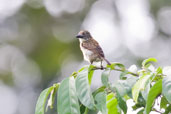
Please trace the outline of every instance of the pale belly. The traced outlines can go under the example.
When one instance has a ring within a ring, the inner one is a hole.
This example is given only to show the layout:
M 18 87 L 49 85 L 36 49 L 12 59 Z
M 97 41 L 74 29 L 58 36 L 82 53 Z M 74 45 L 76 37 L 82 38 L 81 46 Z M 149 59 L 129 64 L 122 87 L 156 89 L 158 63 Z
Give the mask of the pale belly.
M 80 47 L 81 49 L 84 57 L 84 61 L 85 60 L 89 62 L 94 61 L 99 62 L 97 61 L 101 61 L 101 57 L 100 59 L 96 54 L 93 54 L 93 52 L 86 49 L 81 46 Z
M 91 58 L 91 57 L 93 53 L 93 52 L 83 48 L 84 47 L 80 46 L 81 49 L 83 54 L 84 60 L 88 61 L 89 63 Z

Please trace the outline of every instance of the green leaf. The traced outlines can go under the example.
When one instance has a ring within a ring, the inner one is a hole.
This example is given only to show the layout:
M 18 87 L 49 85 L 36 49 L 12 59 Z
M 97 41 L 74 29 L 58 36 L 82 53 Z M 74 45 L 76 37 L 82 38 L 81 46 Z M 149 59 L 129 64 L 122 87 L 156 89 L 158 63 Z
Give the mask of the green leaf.
M 121 68 L 123 71 L 125 68 L 125 66 L 123 64 L 119 63 L 113 63 L 109 66 L 108 67 L 108 68 L 115 69 L 117 67 Z
M 145 107 L 144 105 L 143 107 L 144 103 L 142 106 L 142 103 L 138 103 L 140 102 L 136 103 L 136 104 L 132 106 L 132 108 L 134 111 L 140 108 Z
M 45 106 L 46 104 L 47 98 L 52 90 L 53 90 L 54 87 L 52 87 L 54 86 L 50 87 L 42 91 L 39 97 L 36 105 L 35 114 L 44 114 L 45 110 Z
M 147 101 L 148 94 L 150 90 L 150 82 L 148 82 L 145 89 L 141 92 L 144 99 Z
M 104 69 L 106 70 L 102 72 L 101 78 L 102 84 L 106 86 L 107 88 L 109 86 L 109 82 L 108 78 L 110 74 L 111 70 L 110 72 L 110 69 Z
M 60 86 L 59 87 L 58 91 L 57 106 L 58 114 L 80 114 L 79 104 L 78 99 L 76 94 L 75 83 L 74 77 L 69 77 L 67 78 L 61 82 Z
M 145 107 L 146 102 L 141 93 L 140 93 L 138 98 L 138 102 L 137 100 L 139 106 L 144 107 Z
M 166 97 L 167 101 L 171 104 L 171 67 L 167 67 L 163 68 L 163 74 L 167 76 L 164 78 L 163 77 L 162 88 L 162 94 Z
M 127 71 L 121 72 L 120 77 L 121 80 L 127 78 L 126 75 L 130 74 L 129 73 L 129 71 L 125 70 Z
M 161 99 L 160 108 L 164 108 L 165 109 L 166 108 L 168 103 L 167 99 L 163 96 Z
M 88 77 L 89 85 L 91 85 L 91 82 L 94 71 L 93 68 L 96 66 L 90 65 L 88 69 Z
M 108 94 L 106 100 L 107 98 L 107 104 L 108 114 L 119 114 L 118 111 L 117 105 L 118 105 L 117 99 L 115 98 L 113 93 L 109 93 L 111 94 Z
M 80 107 L 80 113 L 83 114 L 88 114 L 88 110 L 89 112 L 88 108 L 81 104 Z
M 106 100 L 106 93 L 105 92 L 101 92 L 99 93 L 95 96 L 95 100 L 97 103 L 96 104 L 96 108 L 102 112 L 102 114 L 107 114 Z
M 166 98 L 171 105 L 171 75 L 170 77 L 168 76 L 163 79 L 162 88 L 163 88 L 162 93 Z
M 125 84 L 125 80 L 118 80 L 114 85 L 113 83 L 111 87 L 115 92 L 115 88 L 116 88 L 121 96 L 127 95 L 126 94 L 127 92 L 125 87 L 124 84 Z
M 145 59 L 142 63 L 142 66 L 145 67 L 146 67 L 147 63 L 152 62 L 157 62 L 157 59 L 153 58 L 147 58 L 149 59 Z
M 95 92 L 94 90 L 92 94 L 94 98 L 95 96 L 97 96 L 95 95 L 101 92 L 104 92 L 106 87 L 105 86 L 101 86 L 101 87 L 95 90 Z
M 152 75 L 143 75 L 143 77 L 142 75 L 138 81 L 137 81 L 132 89 L 133 100 L 137 103 L 137 101 L 140 91 L 144 90 L 151 76 Z
M 144 114 L 144 108 L 142 109 L 141 110 L 136 113 L 138 114 Z
M 53 106 L 53 105 L 55 101 L 55 96 L 57 92 L 58 86 L 59 88 L 59 83 L 55 84 L 52 86 L 54 87 L 51 92 L 50 97 L 47 104 L 46 110 L 47 112 L 48 108 L 49 106 L 52 110 Z
M 171 105 L 170 105 L 165 109 L 165 113 L 163 114 L 170 114 L 171 112 Z
M 86 68 L 87 72 L 88 79 L 90 86 L 91 84 L 91 82 L 94 71 L 93 68 L 95 68 L 95 66 L 91 65 L 87 66 L 85 66 L 81 68 L 78 72 L 81 72 L 85 70 Z M 77 74 L 78 74 L 78 73 L 77 72 Z
M 163 72 L 163 71 L 161 67 L 158 67 L 156 70 L 156 74 L 162 74 Z
M 129 70 L 124 70 L 120 75 L 120 79 L 124 79 L 131 75 L 133 74 L 131 73 L 137 74 L 137 69 L 136 65 L 132 65 L 127 69 Z
M 78 72 L 78 74 L 75 82 L 76 86 L 76 89 L 77 95 L 81 103 L 90 109 L 95 109 L 94 99 L 93 99 L 89 83 L 88 76 L 88 71 L 89 73 L 88 68 L 89 67 L 85 67 L 82 71 Z
M 136 110 L 140 108 L 144 108 L 146 104 L 146 102 L 142 96 L 141 92 L 140 95 L 139 95 L 137 103 L 133 106 L 132 105 L 133 110 Z
M 125 96 L 125 94 L 127 94 L 131 97 L 132 97 L 131 93 L 133 85 L 136 83 L 137 77 L 130 76 L 129 78 L 128 76 L 126 80 L 118 80 L 117 83 L 113 84 L 112 83 L 112 88 L 115 88 L 113 87 L 117 88 L 118 91 L 121 96 Z
M 84 114 L 84 113 L 86 109 L 86 107 L 84 105 L 80 104 L 80 113 L 83 114 Z
M 161 95 L 162 89 L 162 80 L 160 80 L 156 82 L 152 87 L 149 92 L 147 100 L 145 109 L 145 113 L 148 114 L 150 113 L 151 109 L 156 98 L 160 93 Z
M 86 106 L 85 112 L 82 114 L 88 114 L 88 110 L 89 111 L 87 107 Z
M 126 103 L 122 98 L 117 89 L 116 90 L 116 97 L 120 108 L 123 110 L 124 114 L 128 113 L 127 112 L 127 107 Z

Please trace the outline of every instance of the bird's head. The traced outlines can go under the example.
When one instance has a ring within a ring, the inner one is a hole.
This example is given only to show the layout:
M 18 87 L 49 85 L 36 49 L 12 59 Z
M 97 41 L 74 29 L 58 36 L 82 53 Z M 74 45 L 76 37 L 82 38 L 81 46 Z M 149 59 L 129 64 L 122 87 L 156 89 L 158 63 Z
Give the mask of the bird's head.
M 83 31 L 80 31 L 76 37 L 77 38 L 84 40 L 88 40 L 92 38 L 91 34 L 89 34 L 91 33 L 85 30 L 81 30 Z

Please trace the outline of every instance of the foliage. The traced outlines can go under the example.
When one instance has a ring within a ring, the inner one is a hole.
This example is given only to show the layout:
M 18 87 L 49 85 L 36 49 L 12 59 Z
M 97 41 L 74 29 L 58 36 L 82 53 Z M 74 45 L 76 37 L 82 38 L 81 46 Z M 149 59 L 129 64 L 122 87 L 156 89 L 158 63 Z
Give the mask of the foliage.
M 71 76 L 65 79 L 59 84 L 54 84 L 53 86 L 46 89 L 41 93 L 39 98 L 37 102 L 35 114 L 44 114 L 45 110 L 45 105 L 49 94 L 51 93 L 47 106 L 53 107 L 55 96 L 57 93 L 57 110 L 58 114 L 88 114 L 88 110 L 93 110 L 98 112 L 98 114 L 119 114 L 123 113 L 126 114 L 128 108 L 126 102 L 128 99 L 132 99 L 135 103 L 132 110 L 139 110 L 138 114 L 144 114 L 142 113 L 148 114 L 152 111 L 154 111 L 167 114 L 171 112 L 171 67 L 167 67 L 161 68 L 162 67 L 155 68 L 151 62 L 157 62 L 156 58 L 150 58 L 142 61 L 142 68 L 138 70 L 135 64 L 131 66 L 127 70 L 124 65 L 120 63 L 112 63 L 111 65 L 107 65 L 104 69 L 101 76 L 102 86 L 92 92 L 91 89 L 91 82 L 93 75 L 94 70 L 100 70 L 102 69 L 92 65 L 81 68 L 78 72 L 74 72 Z M 120 79 L 114 84 L 110 82 L 109 78 L 110 74 L 113 70 L 120 71 Z M 155 102 L 158 102 L 160 106 L 160 110 L 154 107 Z M 158 98 L 162 99 L 159 102 Z M 163 111 L 161 109 L 166 109 Z

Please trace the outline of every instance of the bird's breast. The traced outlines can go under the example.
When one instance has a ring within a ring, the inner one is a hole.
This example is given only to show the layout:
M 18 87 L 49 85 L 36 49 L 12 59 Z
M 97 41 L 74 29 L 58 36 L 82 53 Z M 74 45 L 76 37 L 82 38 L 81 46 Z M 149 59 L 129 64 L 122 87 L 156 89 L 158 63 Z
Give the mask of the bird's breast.
M 91 59 L 91 55 L 92 57 L 93 52 L 89 50 L 84 48 L 80 42 L 80 48 L 83 54 L 85 60 L 90 61 Z

